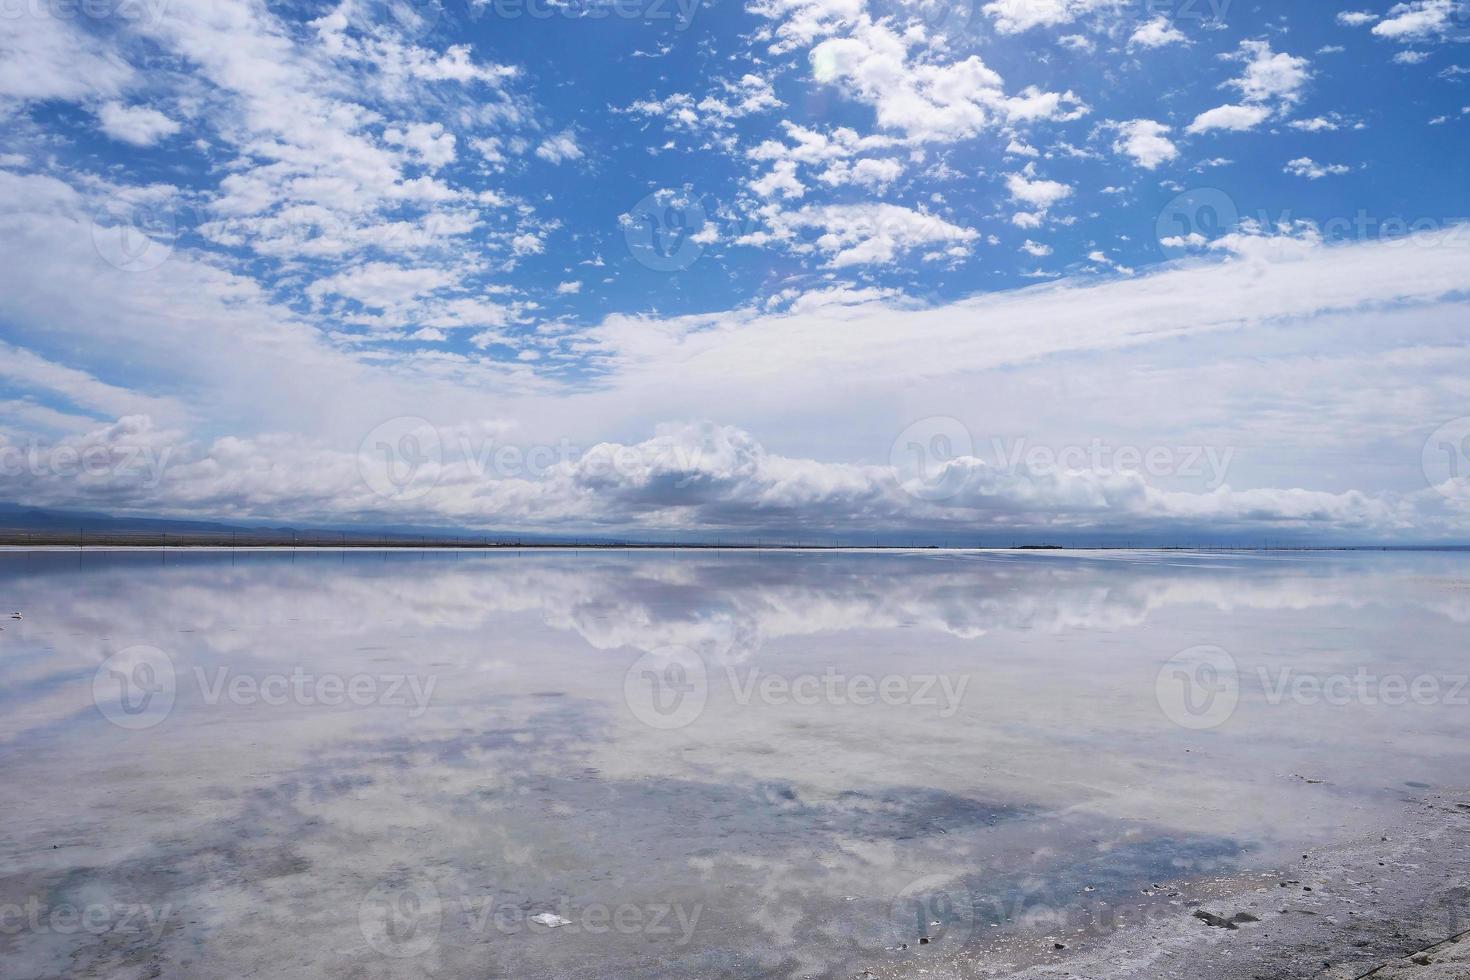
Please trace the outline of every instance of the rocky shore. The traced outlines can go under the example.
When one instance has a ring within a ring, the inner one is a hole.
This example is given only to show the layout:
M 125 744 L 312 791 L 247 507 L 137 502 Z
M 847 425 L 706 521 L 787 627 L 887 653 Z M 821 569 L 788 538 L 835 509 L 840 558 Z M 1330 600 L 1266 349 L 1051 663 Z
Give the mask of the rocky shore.
M 1470 977 L 1470 794 L 1425 793 L 1406 801 L 1402 822 L 1373 838 L 1305 854 L 1292 866 L 1212 882 L 1191 900 L 1200 902 L 1194 912 L 1125 929 L 1058 962 L 1036 965 L 1006 974 L 1019 980 L 1062 978 L 1094 980 L 1152 980 L 1208 977 L 1212 980 L 1295 980 L 1300 977 L 1348 980 L 1459 980 Z

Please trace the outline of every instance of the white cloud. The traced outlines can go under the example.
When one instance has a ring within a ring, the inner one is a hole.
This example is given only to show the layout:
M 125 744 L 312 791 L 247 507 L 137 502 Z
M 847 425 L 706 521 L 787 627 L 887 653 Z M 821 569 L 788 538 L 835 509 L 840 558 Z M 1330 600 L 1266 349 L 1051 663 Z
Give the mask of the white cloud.
M 1283 168 L 1285 173 L 1314 180 L 1330 175 L 1340 175 L 1348 173 L 1350 168 L 1345 165 L 1337 164 L 1319 164 L 1307 156 L 1290 160 Z
M 746 73 L 737 81 L 719 79 L 712 90 L 697 101 L 689 93 L 674 93 L 661 99 L 647 99 L 632 103 L 624 111 L 637 115 L 660 118 L 670 127 L 694 130 L 706 129 L 717 130 L 731 128 L 737 119 L 783 106 L 768 80 L 752 73 Z
M 899 160 L 891 158 L 862 158 L 850 163 L 844 160 L 833 161 L 817 178 L 822 182 L 831 185 L 858 185 L 876 189 L 882 189 L 893 183 L 903 173 L 903 165 Z
M 1273 52 L 1268 41 L 1243 41 L 1236 57 L 1247 64 L 1243 75 L 1227 83 L 1239 89 L 1247 102 L 1258 103 L 1276 100 L 1289 105 L 1297 101 L 1310 76 L 1307 59 L 1279 52 Z
M 1412 65 L 1419 64 L 1427 60 L 1429 56 L 1427 52 L 1411 50 L 1398 51 L 1391 60 L 1396 64 Z
M 99 123 L 104 132 L 112 138 L 138 146 L 149 146 L 180 131 L 180 124 L 161 112 L 146 106 L 129 106 L 116 102 L 107 102 L 97 109 Z
M 749 185 L 752 191 L 764 198 L 776 197 L 797 198 L 804 196 L 806 190 L 805 185 L 797 178 L 797 165 L 794 160 L 777 160 L 771 171 L 764 176 L 753 181 Z
M 85 17 L 50 16 L 45 5 L 38 5 L 30 15 L 24 7 L 7 8 L 0 18 L 0 100 L 39 101 L 58 99 L 81 101 L 97 98 L 116 98 L 134 79 L 134 69 L 116 52 L 108 49 L 102 40 L 84 29 Z
M 1252 129 L 1270 117 L 1271 113 L 1267 107 L 1252 105 L 1223 105 L 1199 114 L 1186 129 L 1187 133 L 1196 134 L 1213 130 L 1244 131 Z
M 1287 124 L 1292 128 L 1306 132 L 1329 132 L 1338 130 L 1340 126 L 1339 122 L 1335 119 L 1319 116 L 1310 118 L 1294 120 Z
M 413 153 L 416 160 L 431 170 L 436 170 L 456 160 L 456 136 L 447 132 L 441 122 L 428 123 L 411 123 L 402 129 L 390 128 L 383 133 L 385 142 L 404 147 Z
M 777 22 L 773 32 L 776 40 L 770 47 L 772 53 L 781 54 L 798 47 L 810 45 L 813 41 L 832 34 L 858 21 L 864 14 L 865 0 L 755 0 L 749 6 L 750 12 Z
M 921 246 L 939 244 L 966 246 L 979 236 L 974 230 L 953 224 L 937 216 L 895 205 L 871 204 L 809 206 L 796 211 L 771 213 L 767 219 L 772 231 L 743 236 L 736 244 L 763 244 L 769 241 L 783 242 L 794 251 L 816 251 L 828 257 L 828 265 L 834 268 L 892 262 L 901 254 Z M 805 228 L 820 232 L 810 244 L 800 241 L 797 234 Z
M 1027 169 L 1019 173 L 1006 174 L 1006 186 L 1012 200 L 1037 208 L 1044 211 L 1053 205 L 1071 196 L 1073 190 L 1069 185 L 1055 181 L 1035 178 L 1033 169 L 1028 165 Z
M 578 145 L 574 133 L 567 131 L 547 138 L 538 145 L 535 151 L 536 156 L 552 164 L 558 164 L 565 161 L 579 159 L 583 156 L 583 152 Z
M 1028 254 L 1035 257 L 1045 257 L 1053 254 L 1053 249 L 1049 246 L 1042 243 L 1038 243 L 1028 239 L 1022 244 L 1021 249 Z
M 1408 42 L 1425 39 L 1444 34 L 1450 27 L 1462 0 L 1415 0 L 1415 2 L 1397 4 L 1389 10 L 1388 15 L 1372 28 L 1372 33 L 1377 36 L 1402 42 Z
M 1140 26 L 1131 36 L 1128 42 L 1129 47 L 1157 48 L 1173 44 L 1188 44 L 1188 38 L 1172 24 L 1167 17 L 1159 15 Z
M 415 300 L 455 284 L 458 278 L 451 272 L 436 268 L 408 268 L 389 263 L 375 262 L 344 270 L 332 276 L 316 280 L 306 287 L 305 294 L 318 302 L 333 296 L 355 301 L 367 307 L 398 313 L 409 307 Z
M 1297 103 L 1311 76 L 1307 59 L 1273 51 L 1267 41 L 1248 40 L 1242 42 L 1237 51 L 1224 57 L 1246 63 L 1241 75 L 1226 82 L 1226 86 L 1239 89 L 1245 104 L 1228 104 L 1199 113 L 1185 131 L 1192 134 L 1215 130 L 1242 131 L 1253 129 L 1277 111 L 1284 111 Z
M 1376 21 L 1379 17 L 1374 13 L 1363 11 L 1341 11 L 1336 16 L 1337 23 L 1347 26 L 1362 26 Z
M 1114 151 L 1129 156 L 1141 167 L 1151 170 L 1178 157 L 1178 149 L 1167 137 L 1170 127 L 1152 120 L 1138 119 L 1116 125 L 1120 136 L 1113 144 Z
M 581 281 L 565 281 L 558 284 L 556 291 L 558 295 L 572 295 L 580 293 L 583 285 Z
M 152 509 L 181 514 L 450 520 L 471 524 L 687 526 L 702 520 L 803 521 L 851 514 L 872 522 L 974 521 L 979 513 L 1051 521 L 1062 513 L 1093 527 L 1135 514 L 1143 524 L 1174 521 L 1304 522 L 1320 528 L 1355 520 L 1376 534 L 1449 526 L 1453 515 L 1427 508 L 1440 494 L 1357 493 L 1338 485 L 1343 445 L 1393 438 L 1418 482 L 1422 419 L 1459 415 L 1467 356 L 1457 341 L 1470 275 L 1463 236 L 1442 234 L 1331 247 L 1317 239 L 1244 232 L 1223 238 L 1216 254 L 1123 279 L 1076 278 L 929 307 L 871 291 L 776 314 L 746 309 L 682 318 L 614 316 L 569 336 L 603 365 L 597 390 L 566 389 L 519 365 L 490 365 L 475 355 L 366 362 L 336 350 L 298 316 L 238 279 L 182 251 L 150 275 L 129 275 L 104 265 L 88 240 L 92 208 L 56 180 L 24 178 L 0 188 L 18 206 L 0 213 L 0 285 L 11 330 L 38 343 L 72 350 L 83 373 L 54 383 L 125 410 L 120 398 L 158 397 L 117 391 L 106 375 L 123 356 L 168 369 L 167 389 L 183 399 L 170 426 L 216 432 L 247 416 L 253 429 L 215 440 L 128 423 L 126 438 L 174 446 L 180 465 L 157 491 L 119 483 L 18 486 L 29 502 Z M 932 510 L 902 494 L 887 466 L 826 462 L 834 445 L 857 446 L 856 458 L 885 460 L 892 438 L 918 413 L 965 414 L 982 442 L 995 425 L 1036 426 L 1018 410 L 1055 382 L 1056 356 L 1083 354 L 1111 383 L 1062 407 L 1077 432 L 1107 432 L 1162 402 L 1175 410 L 1143 439 L 1234 442 L 1269 418 L 1272 444 L 1296 454 L 1288 481 L 1313 473 L 1313 490 L 1270 490 L 1300 484 L 1231 477 L 1234 491 L 1180 496 L 1118 473 L 1086 472 L 1073 479 L 959 463 L 953 509 Z M 592 466 L 557 471 L 549 481 L 495 482 L 450 459 L 441 486 L 420 502 L 395 507 L 369 493 L 356 470 L 355 449 L 376 422 L 404 413 L 433 418 L 453 433 L 465 419 L 517 419 L 524 443 L 647 444 L 648 419 L 716 419 L 717 426 L 667 429 L 651 447 L 699 448 L 709 458 L 646 462 L 600 489 Z M 434 282 L 405 283 L 393 298 L 421 301 Z M 1153 387 L 1172 356 L 1173 398 Z M 863 409 L 833 414 L 832 406 L 859 391 Z M 81 272 L 63 281 L 44 273 L 59 261 Z M 751 399 L 751 391 L 783 391 L 782 399 Z M 1206 437 L 1180 427 L 1228 428 Z M 942 228 L 920 238 L 965 238 Z M 817 231 L 844 237 L 836 222 Z M 1241 416 L 1241 399 L 1261 407 Z
M 845 36 L 830 38 L 813 47 L 810 56 L 814 77 L 820 82 L 838 85 L 851 97 L 875 108 L 879 128 L 901 132 L 912 141 L 952 141 L 971 137 L 985 128 L 1012 123 L 1075 119 L 1089 111 L 1072 92 L 1055 93 L 1029 87 L 1013 98 L 1005 95 L 1001 77 L 974 54 L 958 61 L 939 63 L 911 53 L 921 35 L 896 33 L 890 26 L 863 18 Z

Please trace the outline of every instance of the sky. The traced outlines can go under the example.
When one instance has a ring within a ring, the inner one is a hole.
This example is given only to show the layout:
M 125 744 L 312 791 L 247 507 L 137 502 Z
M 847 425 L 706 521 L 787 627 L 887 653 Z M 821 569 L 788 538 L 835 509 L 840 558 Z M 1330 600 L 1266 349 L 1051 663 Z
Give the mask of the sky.
M 857 541 L 1470 542 L 1470 1 L 1248 4 L 1237 0 L 489 0 L 0 0 L 0 502 L 136 516 L 729 539 L 772 534 Z

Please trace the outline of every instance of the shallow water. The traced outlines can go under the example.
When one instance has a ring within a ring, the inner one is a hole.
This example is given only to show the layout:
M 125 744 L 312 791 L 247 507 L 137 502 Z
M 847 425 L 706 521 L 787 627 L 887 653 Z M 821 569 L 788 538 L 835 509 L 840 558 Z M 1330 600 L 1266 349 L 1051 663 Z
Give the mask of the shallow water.
M 1407 795 L 1470 782 L 1465 639 L 1470 616 L 1470 553 L 519 553 L 192 553 L 0 552 L 0 602 L 24 615 L 0 625 L 0 976 L 840 977 L 977 971 L 1053 954 L 1051 939 L 1074 945 L 1136 915 L 1181 913 L 1176 883 L 1236 872 L 1266 872 L 1297 852 L 1390 825 Z

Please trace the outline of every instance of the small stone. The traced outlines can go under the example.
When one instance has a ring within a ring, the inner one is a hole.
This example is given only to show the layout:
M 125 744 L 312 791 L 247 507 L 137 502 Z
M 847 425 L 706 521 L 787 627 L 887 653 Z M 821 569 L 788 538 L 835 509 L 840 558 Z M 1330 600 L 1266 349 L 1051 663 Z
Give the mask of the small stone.
M 1221 916 L 1215 914 L 1202 909 L 1194 911 L 1193 916 L 1210 926 L 1232 930 L 1239 928 L 1234 922 Z

